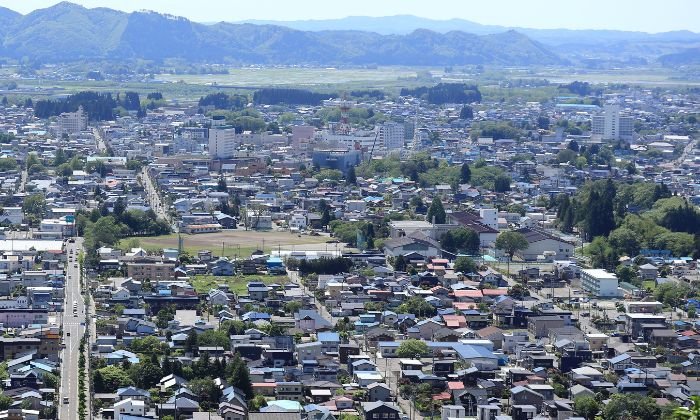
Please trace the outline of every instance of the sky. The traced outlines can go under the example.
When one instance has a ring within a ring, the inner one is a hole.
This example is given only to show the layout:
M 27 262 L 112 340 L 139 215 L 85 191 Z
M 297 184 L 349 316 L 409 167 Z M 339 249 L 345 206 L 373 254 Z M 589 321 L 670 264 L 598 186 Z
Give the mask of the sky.
M 605 29 L 659 32 L 678 30 L 700 31 L 700 1 L 696 0 L 490 0 L 352 0 L 345 1 L 311 0 L 71 0 L 88 8 L 107 7 L 128 12 L 145 9 L 185 17 L 191 20 L 201 22 L 236 21 L 252 19 L 267 20 L 295 20 L 340 18 L 348 16 L 387 16 L 401 14 L 408 14 L 435 19 L 461 18 L 484 24 L 536 28 Z M 24 14 L 56 4 L 57 0 L 0 0 L 0 5 Z

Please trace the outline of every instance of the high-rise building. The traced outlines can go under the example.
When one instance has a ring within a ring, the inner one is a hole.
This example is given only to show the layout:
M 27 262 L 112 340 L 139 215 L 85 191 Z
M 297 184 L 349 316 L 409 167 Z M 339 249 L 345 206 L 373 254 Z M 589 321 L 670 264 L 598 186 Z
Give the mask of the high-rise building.
M 405 141 L 405 128 L 403 124 L 392 122 L 388 122 L 380 126 L 379 133 L 379 139 L 383 145 L 387 150 L 399 149 L 404 147 Z
M 67 134 L 76 133 L 87 129 L 88 123 L 88 116 L 81 105 L 76 112 L 69 112 L 63 113 L 58 116 L 58 125 L 60 134 Z
M 591 130 L 592 136 L 597 137 L 603 140 L 630 140 L 633 138 L 634 124 L 634 118 L 621 113 L 619 105 L 605 105 L 602 115 L 597 115 L 592 118 Z
M 219 127 L 209 129 L 208 149 L 209 155 L 212 159 L 226 159 L 234 157 L 236 139 L 235 132 L 235 128 L 224 126 L 217 126 Z

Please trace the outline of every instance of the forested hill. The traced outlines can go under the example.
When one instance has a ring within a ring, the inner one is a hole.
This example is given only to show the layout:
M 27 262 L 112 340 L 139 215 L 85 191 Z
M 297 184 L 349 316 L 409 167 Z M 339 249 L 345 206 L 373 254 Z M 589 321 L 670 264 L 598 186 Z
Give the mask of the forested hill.
M 439 33 L 427 30 L 416 30 L 406 35 L 382 35 L 373 32 L 351 31 L 333 31 L 307 32 L 274 25 L 261 25 L 220 23 L 212 25 L 199 24 L 180 17 L 167 16 L 151 12 L 125 13 L 105 8 L 88 9 L 75 4 L 63 2 L 49 8 L 22 15 L 0 8 L 0 57 L 19 59 L 26 58 L 43 62 L 60 62 L 87 59 L 136 59 L 159 60 L 175 58 L 197 61 L 267 64 L 368 65 L 431 65 L 498 64 L 506 65 L 559 64 L 564 60 L 543 45 L 516 31 L 480 36 L 458 31 Z

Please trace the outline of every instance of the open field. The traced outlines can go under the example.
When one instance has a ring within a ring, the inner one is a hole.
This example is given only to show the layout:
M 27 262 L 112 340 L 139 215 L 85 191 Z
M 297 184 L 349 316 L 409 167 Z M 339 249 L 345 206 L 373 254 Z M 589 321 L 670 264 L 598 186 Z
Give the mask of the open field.
M 156 76 L 156 81 L 175 82 L 183 82 L 188 84 L 233 86 L 242 87 L 289 86 L 298 86 L 303 87 L 329 85 L 352 84 L 359 84 L 368 86 L 383 85 L 390 81 L 393 86 L 401 78 L 414 78 L 418 75 L 416 68 L 402 67 L 380 67 L 372 69 L 301 68 L 239 68 L 229 69 L 229 74 L 182 75 L 174 74 L 161 74 Z
M 217 288 L 219 284 L 224 284 L 228 285 L 230 291 L 238 295 L 247 294 L 247 283 L 254 282 L 260 281 L 266 284 L 274 284 L 272 283 L 284 284 L 289 282 L 289 278 L 285 275 L 266 276 L 264 275 L 217 276 L 205 275 L 198 275 L 191 278 L 191 282 L 197 293 L 205 293 L 213 288 Z
M 326 236 L 317 236 L 299 235 L 288 232 L 231 230 L 221 232 L 192 235 L 182 234 L 184 251 L 195 257 L 200 250 L 208 249 L 215 255 L 219 256 L 223 255 L 229 257 L 248 257 L 255 250 L 262 250 L 267 253 L 278 250 L 292 250 L 325 251 L 331 244 L 325 244 L 330 238 Z M 136 238 L 143 249 L 152 250 L 178 247 L 178 234 L 170 234 L 161 236 Z M 334 250 L 336 245 L 332 245 Z

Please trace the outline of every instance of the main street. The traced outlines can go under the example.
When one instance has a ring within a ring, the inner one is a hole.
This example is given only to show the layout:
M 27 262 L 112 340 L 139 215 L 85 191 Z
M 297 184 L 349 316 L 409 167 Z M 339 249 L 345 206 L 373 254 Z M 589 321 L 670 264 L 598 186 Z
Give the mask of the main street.
M 143 185 L 147 198 L 151 207 L 158 217 L 170 222 L 170 218 L 168 214 L 168 209 L 164 204 L 148 172 L 148 168 L 144 167 L 141 172 L 140 176 L 142 185 Z
M 80 272 L 80 266 L 78 262 L 78 256 L 82 248 L 83 238 L 76 238 L 74 243 L 67 243 L 65 248 L 68 258 L 66 273 L 65 296 L 64 310 L 62 318 L 63 329 L 62 333 L 65 344 L 61 358 L 61 384 L 59 394 L 58 418 L 62 420 L 76 419 L 78 415 L 78 365 L 80 340 L 84 333 L 86 317 L 84 301 L 81 291 Z

